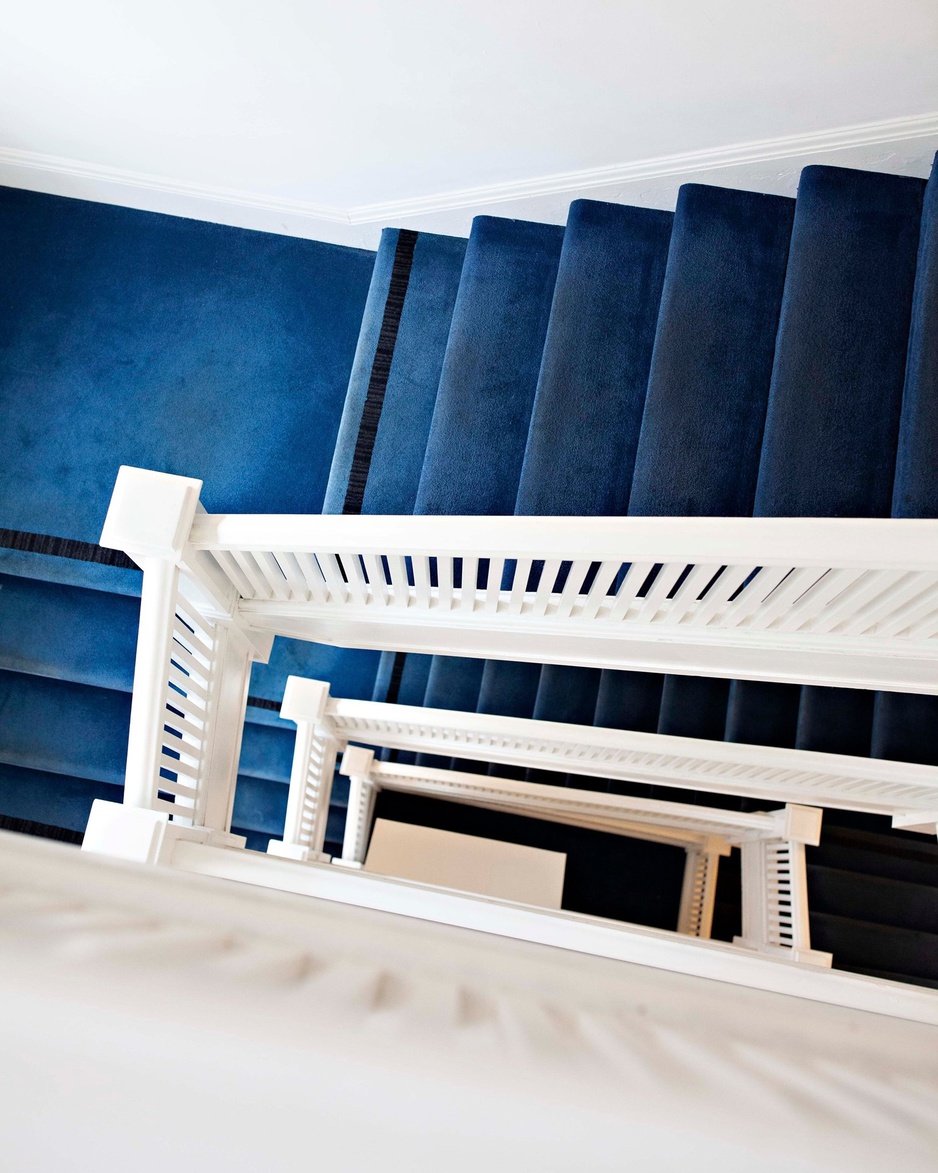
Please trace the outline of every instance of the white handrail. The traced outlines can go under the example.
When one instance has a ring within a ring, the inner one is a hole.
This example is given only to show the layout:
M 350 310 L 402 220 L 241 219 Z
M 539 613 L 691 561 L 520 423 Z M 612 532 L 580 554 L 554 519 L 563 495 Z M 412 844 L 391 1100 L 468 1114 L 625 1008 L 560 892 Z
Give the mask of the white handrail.
M 179 508 L 180 483 L 191 497 L 201 482 L 121 468 L 101 542 L 142 561 L 171 540 L 183 578 L 213 606 L 246 629 L 348 646 L 687 674 L 938 694 L 938 521 L 875 519 L 406 517 L 254 515 L 209 515 Z M 165 500 L 167 516 L 160 521 L 159 500 Z
M 421 752 L 591 776 L 757 798 L 770 802 L 793 802 L 914 819 L 917 811 L 929 814 L 938 808 L 938 767 L 810 751 L 705 740 L 589 726 L 330 698 L 323 715 L 340 743 L 352 742 L 399 750 Z M 285 698 L 291 714 L 305 711 L 301 692 L 308 682 L 290 677 Z
M 203 514 L 195 517 L 187 542 L 193 549 L 211 551 L 228 549 L 254 552 L 289 550 L 315 553 L 321 550 L 354 555 L 369 549 L 392 555 L 461 557 L 477 553 L 491 557 L 547 559 L 562 551 L 566 559 L 610 560 L 624 557 L 661 564 L 689 556 L 694 560 L 718 565 L 750 559 L 765 565 L 795 564 L 824 567 L 834 564 L 848 568 L 917 570 L 938 573 L 938 521 L 917 519 L 807 518 L 462 516 Z

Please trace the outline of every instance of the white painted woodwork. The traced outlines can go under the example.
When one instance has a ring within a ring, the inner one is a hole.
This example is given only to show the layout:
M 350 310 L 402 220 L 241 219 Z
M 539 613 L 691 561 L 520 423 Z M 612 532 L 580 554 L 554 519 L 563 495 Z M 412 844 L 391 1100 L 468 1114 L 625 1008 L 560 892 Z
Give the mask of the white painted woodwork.
M 351 779 L 342 865 L 387 873 L 405 878 L 495 895 L 469 864 L 460 868 L 457 850 L 447 871 L 431 834 L 427 860 L 422 858 L 417 831 L 413 841 L 376 863 L 370 851 L 365 855 L 376 792 L 384 788 L 683 847 L 687 856 L 676 931 L 707 939 L 710 935 L 719 861 L 735 845 L 743 848 L 743 934 L 735 943 L 811 964 L 829 966 L 832 955 L 810 949 L 804 845 L 819 843 L 822 810 L 790 804 L 780 810 L 753 813 L 640 798 L 422 766 L 384 762 L 372 750 L 351 744 L 344 749 L 341 771 Z M 288 716 L 298 724 L 289 805 L 293 809 L 303 805 L 307 774 L 308 731 L 300 698 L 305 694 L 321 728 L 328 725 L 330 708 L 321 683 L 290 677 L 287 688 Z M 311 859 L 309 839 L 289 838 L 289 818 L 283 842 L 270 841 L 268 853 L 295 859 Z M 447 720 L 446 710 L 424 710 L 427 729 Z M 507 757 L 506 764 L 523 765 L 523 753 Z M 318 781 L 313 781 L 309 803 L 315 807 Z M 541 722 L 528 721 L 531 742 Z M 481 860 L 474 868 L 483 877 L 487 866 Z M 761 852 L 748 850 L 757 843 Z
M 184 548 L 172 547 L 176 563 L 202 592 L 246 629 L 350 646 L 819 684 L 938 694 L 938 521 L 884 519 L 540 518 L 536 527 L 524 518 L 211 515 L 190 511 L 191 523 Z M 121 521 L 137 496 L 152 493 L 161 475 L 123 468 L 102 541 L 130 553 L 148 547 Z M 478 577 L 470 573 L 455 587 L 457 561 L 488 569 Z M 174 526 L 180 525 L 175 482 L 165 489 Z M 552 579 L 557 573 L 566 576 L 563 590 Z M 531 565 L 545 563 L 539 581 Z M 169 477 L 191 487 L 199 482 Z
M 243 846 L 243 838 L 230 835 L 231 815 L 252 662 L 268 657 L 273 638 L 239 623 L 234 615 L 235 591 L 199 553 L 187 549 L 188 534 L 199 507 L 200 480 L 122 467 L 119 472 L 101 539 L 123 549 L 144 570 L 123 801 L 129 809 L 152 811 L 164 816 L 154 832 L 165 837 L 170 817 L 175 834 L 181 827 L 206 828 L 212 842 Z M 110 842 L 115 816 L 99 813 L 101 833 Z M 134 824 L 128 823 L 128 842 L 135 842 Z
M 764 799 L 771 802 L 864 811 L 930 824 L 938 794 L 938 767 L 867 758 L 542 721 L 329 697 L 320 720 L 341 744 L 354 743 L 568 773 Z M 590 792 L 589 802 L 597 804 L 625 801 L 617 796 Z M 545 803 L 565 801 L 556 788 L 543 786 Z M 375 762 L 373 769 L 392 779 L 394 769 L 389 763 Z M 470 775 L 466 785 L 482 787 L 486 784 L 478 775 Z M 291 708 L 291 719 L 302 719 L 300 708 Z M 712 811 L 714 818 L 728 818 L 727 812 Z
M 720 853 L 692 848 L 687 850 L 677 928 L 679 933 L 709 940 L 712 926 Z
M 613 794 L 563 785 L 553 785 L 466 772 L 390 762 L 374 758 L 367 766 L 358 755 L 368 752 L 353 744 L 344 749 L 340 773 L 359 778 L 370 787 L 425 795 L 452 802 L 528 814 L 537 817 L 653 841 L 671 843 L 690 848 L 711 849 L 715 840 L 738 844 L 747 839 L 783 834 L 787 825 L 785 811 L 747 812 Z M 431 724 L 443 714 L 444 710 L 425 710 Z M 523 765 L 522 761 L 508 757 L 502 764 Z M 350 798 L 350 820 L 358 821 Z
M 561 908 L 566 859 L 566 854 L 384 819 L 376 819 L 362 870 L 367 872 L 458 891 L 474 893 L 520 904 L 557 910 Z
M 209 854 L 234 864 L 268 863 L 324 899 L 250 886 L 172 868 L 158 871 L 79 853 L 67 845 L 4 833 L 0 835 L 0 1003 L 3 1007 L 4 1160 L 10 1169 L 75 1167 L 77 1151 L 88 1167 L 162 1173 L 168 1168 L 304 1170 L 314 1141 L 316 1160 L 351 1168 L 476 1170 L 481 1166 L 547 1171 L 699 1168 L 738 1173 L 826 1170 L 871 1173 L 895 1167 L 917 1173 L 932 1169 L 938 1138 L 938 993 L 857 975 L 780 965 L 772 958 L 686 938 L 498 904 L 500 932 L 481 931 L 429 919 L 418 898 L 469 911 L 487 902 L 316 864 L 305 866 L 240 852 L 187 846 L 184 854 Z M 347 897 L 357 887 L 376 905 L 393 888 L 410 898 L 411 913 L 396 916 Z M 580 934 L 575 943 L 534 944 L 524 927 L 533 921 Z M 747 973 L 745 982 L 726 983 L 734 967 Z M 601 937 L 615 957 L 596 956 Z

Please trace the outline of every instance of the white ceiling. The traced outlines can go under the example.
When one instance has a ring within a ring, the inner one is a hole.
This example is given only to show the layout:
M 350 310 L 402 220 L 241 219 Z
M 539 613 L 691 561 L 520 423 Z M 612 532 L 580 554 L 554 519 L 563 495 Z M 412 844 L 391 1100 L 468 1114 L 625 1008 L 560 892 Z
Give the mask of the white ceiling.
M 929 0 L 577 0 L 183 0 L 36 0 L 6 7 L 0 44 L 0 182 L 355 243 L 372 243 L 382 219 L 461 231 L 479 207 L 555 219 L 579 191 L 667 204 L 679 179 L 689 175 L 789 191 L 801 161 L 835 155 L 840 162 L 922 173 L 938 143 L 938 4 Z

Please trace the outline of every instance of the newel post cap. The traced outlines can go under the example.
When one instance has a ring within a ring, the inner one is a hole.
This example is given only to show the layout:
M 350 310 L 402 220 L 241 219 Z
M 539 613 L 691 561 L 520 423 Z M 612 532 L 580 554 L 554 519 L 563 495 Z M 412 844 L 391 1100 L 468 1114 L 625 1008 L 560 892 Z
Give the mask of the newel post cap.
M 178 560 L 187 541 L 198 506 L 202 480 L 125 466 L 120 466 L 100 539 L 100 545 L 106 548 L 121 550 L 136 560 L 144 558 L 164 558 Z
M 291 676 L 287 678 L 280 714 L 281 718 L 298 722 L 316 723 L 324 718 L 329 696 L 329 682 L 295 676 Z
M 343 776 L 365 778 L 369 776 L 374 760 L 374 750 L 354 745 L 348 745 L 343 752 L 341 764 L 339 771 Z

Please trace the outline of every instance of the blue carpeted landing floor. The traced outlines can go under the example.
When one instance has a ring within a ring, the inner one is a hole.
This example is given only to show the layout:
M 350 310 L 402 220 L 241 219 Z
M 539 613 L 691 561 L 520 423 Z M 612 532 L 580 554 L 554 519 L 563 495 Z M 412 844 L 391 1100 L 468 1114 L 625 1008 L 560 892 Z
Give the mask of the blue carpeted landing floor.
M 388 228 L 372 254 L 19 192 L 0 192 L 0 243 L 9 262 L 0 275 L 0 409 L 11 458 L 0 473 L 0 523 L 10 531 L 0 552 L 0 814 L 79 831 L 93 796 L 120 791 L 139 573 L 74 556 L 82 551 L 22 534 L 95 542 L 118 463 L 131 463 L 204 477 L 208 508 L 244 511 L 568 515 L 938 516 L 938 172 L 926 180 L 815 166 L 804 171 L 796 200 L 694 184 L 682 188 L 674 213 L 577 200 L 564 227 L 480 216 L 467 240 Z M 270 665 L 255 670 L 234 820 L 257 848 L 282 827 L 292 734 L 275 710 L 289 672 L 327 677 L 340 695 L 938 763 L 938 704 L 929 698 L 399 654 L 354 653 L 279 640 Z M 846 967 L 923 982 L 938 981 L 935 856 L 920 839 L 834 813 L 810 865 L 816 941 Z M 381 813 L 568 851 L 567 907 L 666 926 L 675 918 L 681 868 L 666 848 L 386 794 Z M 738 878 L 730 861 L 722 878 L 716 932 L 738 932 Z M 341 838 L 345 792 L 338 784 L 328 834 L 333 850 Z

